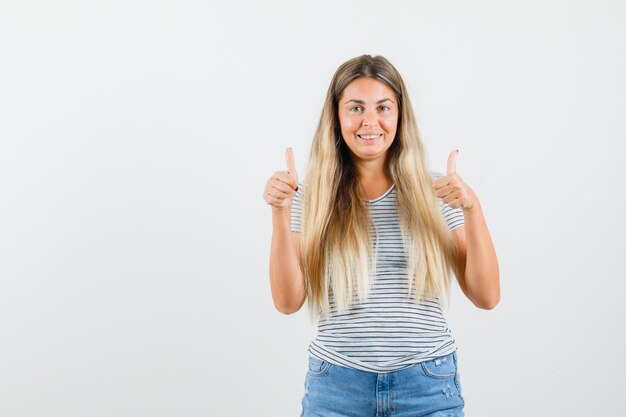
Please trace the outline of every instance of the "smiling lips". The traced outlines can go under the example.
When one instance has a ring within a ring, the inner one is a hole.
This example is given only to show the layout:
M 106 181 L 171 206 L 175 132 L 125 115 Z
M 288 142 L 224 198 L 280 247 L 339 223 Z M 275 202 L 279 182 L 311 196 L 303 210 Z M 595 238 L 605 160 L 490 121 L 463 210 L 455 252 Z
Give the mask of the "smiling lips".
M 381 134 L 361 135 L 357 134 L 358 137 L 365 140 L 372 140 L 382 136 L 382 134 Z

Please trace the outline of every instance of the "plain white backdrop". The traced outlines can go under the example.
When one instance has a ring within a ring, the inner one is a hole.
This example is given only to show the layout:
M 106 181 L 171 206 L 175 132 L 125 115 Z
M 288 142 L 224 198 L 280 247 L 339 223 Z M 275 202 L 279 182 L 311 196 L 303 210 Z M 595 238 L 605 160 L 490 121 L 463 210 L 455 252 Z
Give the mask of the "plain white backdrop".
M 499 306 L 489 312 L 475 308 L 455 285 L 447 321 L 457 341 L 466 416 L 622 416 L 626 302 L 624 191 L 626 187 L 626 7 L 621 1 L 274 1 L 195 2 L 185 1 L 0 1 L 0 415 L 4 417 L 102 417 L 297 416 L 303 392 L 308 344 L 316 333 L 304 310 L 286 317 L 274 309 L 269 288 L 270 209 L 261 198 L 265 182 L 274 171 L 285 170 L 284 149 L 293 146 L 299 171 L 304 174 L 309 147 L 332 74 L 346 60 L 365 53 L 386 56 L 405 78 L 433 170 L 445 171 L 448 153 L 458 147 L 457 171 L 480 197 L 499 257 L 502 295 Z

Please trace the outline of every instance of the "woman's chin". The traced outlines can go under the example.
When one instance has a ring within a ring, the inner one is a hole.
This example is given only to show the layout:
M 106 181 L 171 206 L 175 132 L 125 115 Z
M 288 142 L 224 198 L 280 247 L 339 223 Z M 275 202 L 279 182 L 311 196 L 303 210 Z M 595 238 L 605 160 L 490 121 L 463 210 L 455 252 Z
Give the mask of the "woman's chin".
M 380 158 L 385 157 L 385 150 L 377 149 L 360 149 L 356 152 L 353 152 L 354 156 L 358 159 L 363 160 L 374 160 Z

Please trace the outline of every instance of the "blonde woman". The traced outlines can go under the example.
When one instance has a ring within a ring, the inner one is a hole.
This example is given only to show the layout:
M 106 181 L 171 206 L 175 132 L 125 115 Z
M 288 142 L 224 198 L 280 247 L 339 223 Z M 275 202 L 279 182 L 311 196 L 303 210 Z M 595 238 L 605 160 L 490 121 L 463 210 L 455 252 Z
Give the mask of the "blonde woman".
M 449 155 L 446 176 L 429 170 L 405 84 L 395 67 L 382 56 L 363 55 L 343 63 L 333 76 L 312 145 L 306 180 L 299 183 L 292 149 L 286 151 L 287 171 L 276 172 L 267 182 L 263 197 L 272 209 L 273 229 L 270 258 L 270 282 L 274 305 L 285 315 L 298 311 L 306 301 L 310 318 L 318 320 L 318 334 L 308 347 L 309 361 L 302 401 L 302 416 L 463 416 L 464 403 L 457 366 L 457 346 L 442 312 L 448 305 L 449 279 L 453 271 L 463 293 L 479 308 L 491 309 L 500 301 L 499 272 L 495 250 L 477 196 L 456 171 L 457 150 Z

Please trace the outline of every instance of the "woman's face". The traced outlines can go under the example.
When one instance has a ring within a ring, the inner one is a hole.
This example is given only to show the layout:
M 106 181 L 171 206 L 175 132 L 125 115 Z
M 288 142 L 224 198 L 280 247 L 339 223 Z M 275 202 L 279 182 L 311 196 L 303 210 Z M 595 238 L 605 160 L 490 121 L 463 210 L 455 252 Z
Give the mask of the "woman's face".
M 386 84 L 369 77 L 362 77 L 354 80 L 345 88 L 338 104 L 338 113 L 343 139 L 356 161 L 364 161 L 379 160 L 384 162 L 388 150 L 395 138 L 398 120 L 399 110 L 395 94 Z

